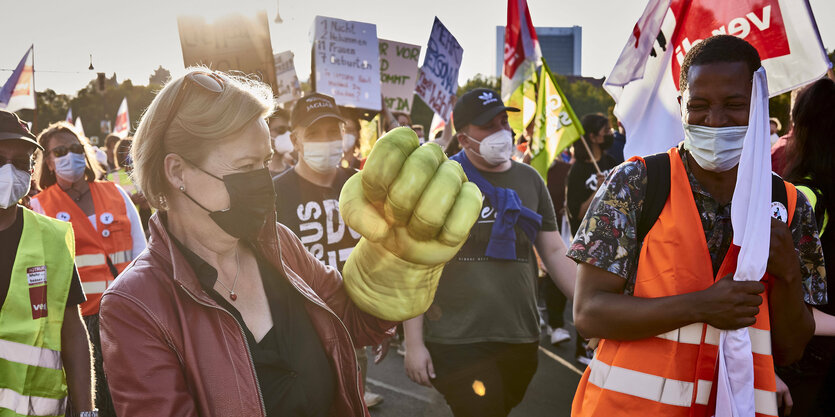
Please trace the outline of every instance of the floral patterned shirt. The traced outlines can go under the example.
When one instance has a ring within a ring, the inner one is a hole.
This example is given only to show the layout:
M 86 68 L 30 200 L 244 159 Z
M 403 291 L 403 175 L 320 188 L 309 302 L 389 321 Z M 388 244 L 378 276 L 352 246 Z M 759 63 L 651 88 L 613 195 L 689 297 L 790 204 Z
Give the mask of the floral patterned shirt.
M 566 255 L 576 261 L 592 265 L 624 278 L 626 282 L 624 293 L 633 294 L 640 250 L 637 239 L 637 226 L 646 192 L 647 176 L 645 165 L 639 161 L 628 161 L 615 168 L 602 187 L 599 188 Z M 827 304 L 827 291 L 823 255 L 813 210 L 803 193 L 798 192 L 797 203 L 790 228 L 801 265 L 805 301 L 810 305 Z M 701 220 L 715 275 L 732 241 L 731 204 L 720 205 L 698 182 L 690 170 L 686 160 L 686 152 L 680 148 L 680 152 Z

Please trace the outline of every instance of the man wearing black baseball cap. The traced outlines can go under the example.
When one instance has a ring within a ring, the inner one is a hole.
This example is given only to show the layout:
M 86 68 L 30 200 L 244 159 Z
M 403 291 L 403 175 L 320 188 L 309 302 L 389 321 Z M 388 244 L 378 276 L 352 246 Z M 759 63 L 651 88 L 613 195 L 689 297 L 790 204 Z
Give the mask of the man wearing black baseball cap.
M 415 382 L 434 385 L 444 396 L 456 416 L 506 416 L 521 400 L 536 370 L 539 335 L 539 319 L 536 301 L 537 262 L 533 250 L 535 246 L 545 266 L 561 290 L 570 297 L 573 293 L 575 265 L 564 256 L 566 248 L 558 233 L 555 212 L 543 179 L 532 167 L 510 160 L 513 149 L 513 135 L 508 123 L 507 111 L 520 111 L 504 105 L 498 93 L 488 89 L 473 89 L 459 98 L 453 110 L 453 119 L 462 151 L 450 158 L 461 164 L 469 180 L 475 183 L 485 197 L 481 214 L 462 249 L 445 267 L 432 305 L 425 314 L 404 323 L 406 338 L 406 372 Z
M 16 415 L 64 415 L 68 395 L 76 412 L 83 411 L 95 415 L 91 385 L 91 356 L 87 334 L 78 306 L 85 298 L 74 263 L 74 241 L 72 229 L 68 224 L 36 213 L 16 203 L 29 192 L 33 167 L 32 156 L 36 149 L 43 150 L 25 124 L 13 113 L 0 110 L 0 351 L 4 360 L 0 368 L 0 386 L 5 387 L 4 401 L 0 401 L 0 415 L 5 409 Z
M 290 138 L 299 157 L 297 164 L 275 178 L 277 220 L 289 228 L 300 238 L 306 249 L 322 262 L 336 269 L 341 273 L 349 255 L 361 237 L 358 233 L 348 228 L 339 212 L 339 198 L 343 185 L 357 171 L 339 166 L 342 156 L 345 118 L 332 97 L 323 94 L 315 93 L 298 99 L 292 112 Z M 369 407 L 382 402 L 382 397 L 367 390 L 364 396 Z M 364 348 L 358 348 L 357 353 L 359 362 L 365 375 L 367 360 Z

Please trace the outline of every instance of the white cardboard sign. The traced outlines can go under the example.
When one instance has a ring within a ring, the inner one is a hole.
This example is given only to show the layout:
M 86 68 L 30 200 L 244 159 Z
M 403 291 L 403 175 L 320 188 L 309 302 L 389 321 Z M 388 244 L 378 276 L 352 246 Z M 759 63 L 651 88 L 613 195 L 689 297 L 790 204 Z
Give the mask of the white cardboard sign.
M 294 54 L 290 51 L 285 51 L 280 53 L 274 54 L 274 62 L 276 73 L 276 82 L 277 96 L 276 100 L 279 104 L 298 99 L 303 95 L 294 65 Z
M 421 46 L 388 40 L 379 39 L 380 71 L 382 94 L 388 109 L 395 112 L 411 113 L 418 72 L 418 62 Z
M 423 65 L 420 70 L 415 91 L 423 101 L 448 123 L 458 86 L 458 74 L 462 59 L 463 49 L 455 38 L 440 21 L 437 17 L 435 17 L 427 48 Z
M 379 52 L 376 25 L 367 23 L 344 20 L 320 16 L 316 16 L 312 30 L 313 55 L 316 91 L 333 97 L 338 105 L 374 110 L 381 110 L 381 96 L 379 58 Z

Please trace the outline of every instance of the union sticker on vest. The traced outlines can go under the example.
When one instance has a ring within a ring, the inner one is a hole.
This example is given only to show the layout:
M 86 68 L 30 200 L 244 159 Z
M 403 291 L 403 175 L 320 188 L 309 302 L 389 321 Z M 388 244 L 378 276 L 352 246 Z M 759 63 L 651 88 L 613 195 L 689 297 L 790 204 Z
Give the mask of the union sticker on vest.
M 771 211 L 772 217 L 785 223 L 789 222 L 788 221 L 788 212 L 786 207 L 781 203 L 776 201 L 771 203 Z
M 47 302 L 46 298 L 47 294 L 47 280 L 46 265 L 27 268 L 27 278 L 29 286 L 29 292 L 33 319 L 47 317 L 48 313 L 47 308 Z

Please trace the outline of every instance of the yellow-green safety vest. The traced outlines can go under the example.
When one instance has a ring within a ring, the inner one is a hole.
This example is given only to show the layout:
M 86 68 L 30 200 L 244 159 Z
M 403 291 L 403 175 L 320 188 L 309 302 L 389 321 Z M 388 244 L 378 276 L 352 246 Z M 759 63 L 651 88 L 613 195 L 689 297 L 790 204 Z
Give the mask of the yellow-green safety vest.
M 8 294 L 0 311 L 0 417 L 15 416 L 63 416 L 66 408 L 67 386 L 61 356 L 61 332 L 74 264 L 74 235 L 70 224 L 44 216 L 22 208 L 23 228 L 10 279 Z
M 817 201 L 817 195 L 812 189 L 807 186 L 801 185 L 797 185 L 796 188 L 804 194 L 809 202 L 812 208 L 814 209 L 816 205 Z M 825 211 L 823 219 L 823 223 L 820 227 L 819 234 L 822 235 L 828 224 L 829 217 L 829 213 Z
M 137 190 L 129 174 L 125 171 L 124 167 L 117 170 L 106 174 L 106 179 L 109 181 L 115 182 L 128 192 L 129 195 L 135 194 Z

